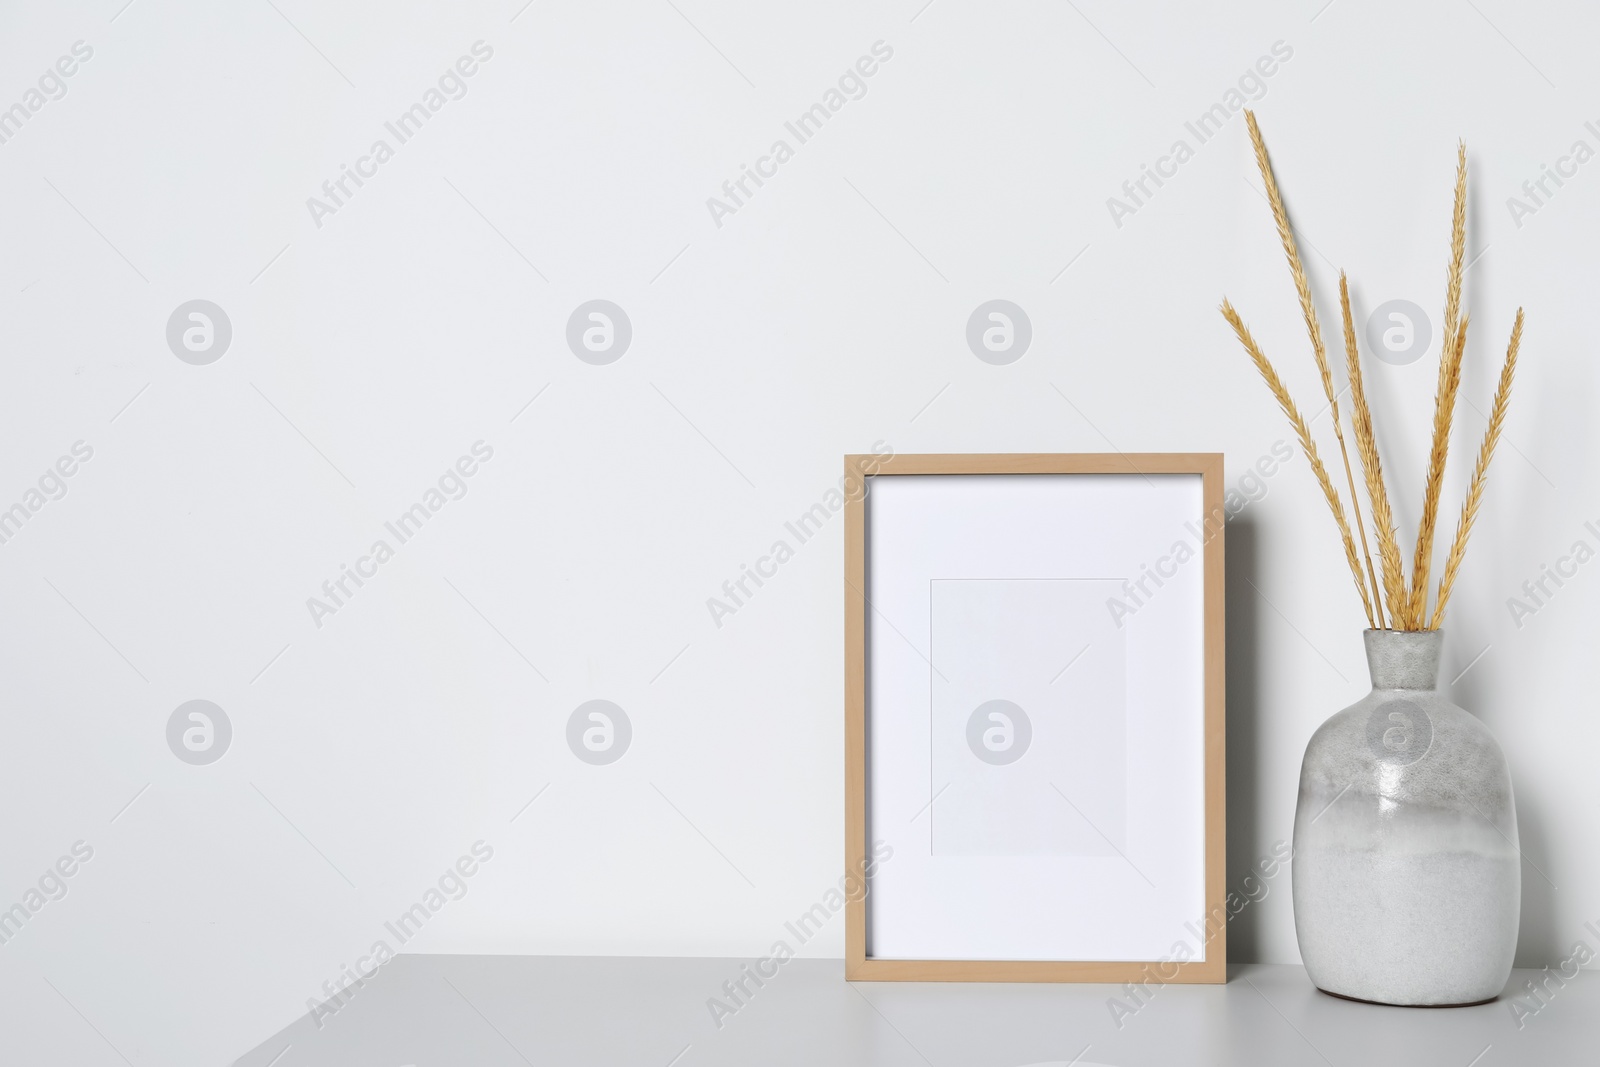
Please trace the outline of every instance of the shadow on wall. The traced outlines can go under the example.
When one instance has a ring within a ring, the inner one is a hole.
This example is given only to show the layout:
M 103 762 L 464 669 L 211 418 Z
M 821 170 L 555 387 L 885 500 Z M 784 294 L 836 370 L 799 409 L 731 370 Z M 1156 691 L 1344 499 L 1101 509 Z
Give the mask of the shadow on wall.
M 1570 955 L 1575 941 L 1581 936 L 1587 941 L 1588 935 L 1581 929 L 1560 930 L 1557 923 L 1556 886 L 1547 879 L 1555 877 L 1548 868 L 1540 872 L 1526 857 L 1549 856 L 1550 847 L 1540 809 L 1520 795 L 1516 797 L 1519 844 L 1525 858 L 1522 863 L 1521 908 L 1518 943 L 1513 965 L 1518 967 L 1543 968 L 1547 966 L 1559 966 L 1561 961 Z M 1513 790 L 1517 780 L 1513 769 Z
M 1516 808 L 1521 879 L 1520 923 L 1514 967 L 1542 968 L 1557 965 L 1570 953 L 1577 930 L 1562 931 L 1558 927 L 1553 874 L 1540 858 L 1549 856 L 1549 842 L 1539 804 L 1539 794 L 1530 789 L 1518 789 L 1521 783 L 1514 760 L 1510 768 Z M 1493 692 L 1496 687 L 1487 683 L 1495 666 L 1487 661 L 1459 682 L 1449 698 L 1482 720 L 1498 738 L 1516 725 L 1497 712 Z
M 1261 811 L 1262 749 L 1260 696 L 1262 685 L 1259 633 L 1262 604 L 1250 583 L 1258 585 L 1259 527 L 1242 514 L 1228 522 L 1226 546 L 1226 656 L 1227 890 L 1238 890 L 1249 876 L 1260 877 L 1255 865 L 1271 853 L 1277 838 L 1264 832 Z M 1517 817 L 1522 860 L 1521 917 L 1515 966 L 1536 968 L 1554 965 L 1570 954 L 1575 931 L 1558 929 L 1553 871 L 1535 865 L 1551 852 L 1539 795 L 1529 788 L 1517 792 Z M 1449 698 L 1479 717 L 1497 734 L 1509 727 L 1503 716 L 1493 715 L 1490 676 L 1493 666 L 1486 664 L 1462 680 Z M 1228 935 L 1229 963 L 1262 962 L 1262 909 L 1247 905 L 1229 922 Z M 1267 895 L 1292 893 L 1292 872 L 1286 867 L 1266 888 Z M 1281 836 L 1286 840 L 1292 827 L 1292 809 L 1284 811 L 1280 820 L 1265 820 L 1285 827 Z M 1517 768 L 1512 766 L 1513 784 L 1518 782 Z
M 1562 927 L 1543 790 L 1533 788 L 1533 767 L 1519 765 L 1515 749 L 1505 743 L 1519 725 L 1516 708 L 1506 706 L 1506 678 L 1495 679 L 1496 672 L 1522 673 L 1537 667 L 1538 686 L 1549 686 L 1551 677 L 1542 670 L 1541 652 L 1527 650 L 1539 641 L 1532 626 L 1508 625 L 1506 590 L 1518 594 L 1528 574 L 1513 552 L 1489 550 L 1484 530 L 1478 529 L 1465 567 L 1481 569 L 1476 581 L 1468 578 L 1454 596 L 1444 623 L 1447 654 L 1454 643 L 1457 671 L 1483 646 L 1485 659 L 1451 688 L 1448 675 L 1440 679 L 1451 700 L 1483 721 L 1506 749 L 1515 797 L 1521 865 L 1521 910 L 1515 967 L 1559 966 L 1583 932 L 1581 914 Z M 1586 376 L 1567 376 L 1561 390 L 1534 389 L 1532 364 L 1527 370 L 1519 366 L 1510 420 L 1495 457 L 1484 511 L 1498 527 L 1495 539 L 1509 545 L 1530 541 L 1560 546 L 1559 536 L 1551 542 L 1551 499 L 1564 497 L 1560 488 L 1528 457 L 1568 453 L 1592 454 L 1600 437 L 1586 417 L 1573 418 L 1573 412 L 1593 409 Z M 1470 340 L 1466 363 L 1474 380 L 1463 380 L 1463 395 L 1480 399 L 1493 393 L 1496 361 L 1504 354 L 1505 337 L 1484 334 L 1475 346 Z M 1561 698 L 1557 689 L 1525 690 L 1529 708 Z M 1464 299 L 1478 297 L 1480 278 L 1469 273 Z M 1530 310 L 1529 339 L 1538 351 L 1536 308 Z M 1464 407 L 1475 433 L 1482 426 L 1480 412 Z M 1469 197 L 1469 226 L 1477 223 L 1478 198 Z
M 1273 845 L 1258 830 L 1260 750 L 1259 721 L 1261 684 L 1258 649 L 1260 602 L 1248 582 L 1257 582 L 1258 528 L 1251 519 L 1241 514 L 1227 522 L 1225 538 L 1226 570 L 1226 802 L 1227 806 L 1226 885 L 1230 889 L 1241 885 Z M 1228 926 L 1229 962 L 1257 962 L 1260 954 L 1260 908 L 1244 907 Z M 1289 870 L 1281 872 L 1268 892 L 1289 892 Z

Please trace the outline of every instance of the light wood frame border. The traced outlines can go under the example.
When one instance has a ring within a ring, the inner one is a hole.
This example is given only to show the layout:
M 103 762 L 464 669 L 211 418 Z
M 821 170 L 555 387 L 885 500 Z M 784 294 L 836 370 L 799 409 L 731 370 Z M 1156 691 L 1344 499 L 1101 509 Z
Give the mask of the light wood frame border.
M 1225 983 L 1226 977 L 1225 834 L 1225 766 L 1223 456 L 1219 453 L 974 454 L 846 455 L 846 478 L 861 483 L 859 490 L 845 495 L 845 870 L 861 872 L 868 861 L 866 794 L 866 501 L 873 477 L 914 475 L 1027 474 L 1201 474 L 1206 539 L 1203 548 L 1203 618 L 1205 851 L 1206 957 L 1205 961 L 1024 961 L 868 959 L 866 955 L 866 896 L 846 903 L 846 979 L 851 981 L 1094 982 Z

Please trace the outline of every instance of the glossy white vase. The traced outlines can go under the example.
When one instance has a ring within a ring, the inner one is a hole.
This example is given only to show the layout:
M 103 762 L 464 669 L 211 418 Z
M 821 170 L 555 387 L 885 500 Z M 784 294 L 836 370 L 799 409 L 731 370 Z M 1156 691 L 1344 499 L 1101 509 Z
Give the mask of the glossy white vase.
M 1492 1000 L 1504 989 L 1512 965 L 1520 917 L 1520 856 L 1512 786 L 1505 757 L 1487 726 L 1436 692 L 1442 632 L 1367 631 L 1364 635 L 1373 689 L 1365 698 L 1331 717 L 1312 736 L 1303 761 L 1295 823 L 1292 886 L 1297 938 L 1308 976 L 1319 989 L 1344 997 L 1396 1005 L 1460 1005 Z

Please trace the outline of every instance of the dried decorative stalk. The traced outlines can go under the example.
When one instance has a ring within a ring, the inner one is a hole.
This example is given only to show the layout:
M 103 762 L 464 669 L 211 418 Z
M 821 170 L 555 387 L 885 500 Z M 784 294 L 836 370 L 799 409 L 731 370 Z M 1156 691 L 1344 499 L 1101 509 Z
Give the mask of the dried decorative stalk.
M 1463 316 L 1453 338 L 1448 339 L 1441 354 L 1441 367 L 1436 395 L 1432 442 L 1424 491 L 1424 499 L 1412 569 L 1412 585 L 1407 606 L 1406 629 L 1422 629 L 1427 610 L 1428 589 L 1439 506 L 1448 452 L 1454 405 L 1460 382 L 1460 370 L 1469 320 Z
M 1458 162 L 1452 220 L 1451 257 L 1447 279 L 1447 296 L 1433 428 L 1433 438 L 1425 484 L 1423 509 L 1413 561 L 1412 584 L 1407 609 L 1407 629 L 1420 629 L 1426 616 L 1428 588 L 1439 501 L 1448 449 L 1455 397 L 1460 382 L 1460 366 L 1465 345 L 1466 323 L 1458 322 L 1465 247 L 1466 186 L 1467 175 L 1465 146 L 1458 146 Z
M 1402 609 L 1405 593 L 1402 559 L 1375 438 L 1374 426 L 1365 393 L 1352 314 L 1347 280 L 1341 272 L 1340 283 L 1341 309 L 1346 351 L 1347 373 L 1350 385 L 1352 405 L 1352 421 L 1367 492 L 1372 505 L 1372 518 L 1380 549 L 1384 588 L 1389 608 L 1388 625 L 1397 628 L 1402 624 L 1396 613 Z M 1379 623 L 1384 624 L 1380 597 Z
M 1348 565 L 1370 620 L 1372 616 L 1372 606 L 1369 600 L 1365 581 L 1352 534 L 1340 499 L 1321 459 L 1307 424 L 1268 358 L 1262 351 L 1233 306 L 1225 299 L 1220 309 L 1256 366 L 1260 374 L 1290 422 L 1337 523 L 1343 542 Z
M 1510 396 L 1523 326 L 1523 311 L 1519 307 L 1497 387 L 1489 420 L 1478 454 L 1467 497 L 1464 503 L 1438 592 L 1437 602 L 1428 629 L 1437 629 L 1440 625 L 1464 555 L 1468 539 L 1480 505 L 1486 481 L 1486 474 L 1503 427 Z
M 1461 308 L 1465 245 L 1467 163 L 1464 143 L 1459 145 L 1446 299 L 1431 445 L 1424 489 L 1424 501 L 1409 590 L 1362 377 L 1346 277 L 1340 276 L 1341 308 L 1353 410 L 1352 421 L 1383 565 L 1383 591 L 1373 565 L 1324 346 L 1308 282 L 1254 113 L 1245 111 L 1256 158 L 1295 285 L 1324 390 L 1331 409 L 1366 563 L 1365 578 L 1340 498 L 1318 454 L 1308 426 L 1279 377 L 1230 303 L 1224 300 L 1221 310 L 1292 425 L 1339 527 L 1347 561 L 1371 625 L 1384 626 L 1386 595 L 1389 627 L 1412 630 L 1436 629 L 1442 620 L 1484 492 L 1487 470 L 1503 428 L 1522 332 L 1523 312 L 1519 309 L 1486 430 L 1432 612 L 1428 617 L 1428 588 L 1440 498 L 1469 323 Z
M 1458 142 L 1458 159 L 1452 220 L 1451 260 L 1447 276 L 1447 292 L 1444 316 L 1444 329 L 1443 338 L 1447 339 L 1453 336 L 1459 323 L 1460 295 L 1462 287 L 1464 267 L 1466 208 L 1467 162 L 1464 142 Z
M 1373 595 L 1378 596 L 1377 576 L 1373 570 L 1347 448 L 1325 348 L 1310 288 L 1264 142 L 1253 112 L 1246 110 L 1246 116 L 1257 164 L 1263 180 L 1278 232 L 1296 289 L 1326 399 L 1330 406 L 1334 430 L 1339 446 L 1350 492 L 1357 528 L 1361 531 L 1362 546 L 1373 585 Z M 1370 626 L 1381 627 L 1382 607 L 1380 600 L 1376 616 L 1363 586 L 1363 600 Z

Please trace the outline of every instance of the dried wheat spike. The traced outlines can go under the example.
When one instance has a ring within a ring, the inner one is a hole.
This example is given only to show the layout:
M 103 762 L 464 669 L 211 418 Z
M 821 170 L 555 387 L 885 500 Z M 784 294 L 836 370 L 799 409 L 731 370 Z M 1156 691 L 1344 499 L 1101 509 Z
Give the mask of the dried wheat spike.
M 1340 284 L 1342 320 L 1346 350 L 1347 374 L 1350 384 L 1352 407 L 1352 422 L 1368 495 L 1372 505 L 1372 518 L 1380 549 L 1384 588 L 1389 610 L 1389 625 L 1399 629 L 1402 624 L 1398 613 L 1402 611 L 1406 596 L 1402 558 L 1375 437 L 1375 429 L 1365 393 L 1356 334 L 1353 322 L 1347 279 L 1341 273 Z
M 1439 587 L 1437 601 L 1429 627 L 1436 630 L 1440 625 L 1459 570 L 1484 491 L 1487 471 L 1503 428 L 1511 392 L 1523 326 L 1523 311 L 1519 307 L 1497 387 L 1489 420 L 1478 454 L 1468 493 L 1457 526 L 1452 546 Z
M 1407 606 L 1408 629 L 1421 629 L 1427 612 L 1427 598 L 1440 496 L 1448 450 L 1454 403 L 1460 379 L 1460 367 L 1465 345 L 1466 321 L 1460 321 L 1460 295 L 1464 270 L 1467 174 L 1465 145 L 1458 143 L 1458 161 L 1452 219 L 1451 257 L 1447 278 L 1447 292 L 1432 441 L 1424 492 L 1424 503 L 1413 560 L 1412 583 Z
M 1330 479 L 1309 431 L 1309 427 L 1269 359 L 1262 351 L 1231 303 L 1224 300 L 1221 311 L 1243 346 L 1289 421 L 1310 464 L 1336 522 L 1343 541 L 1346 558 L 1369 620 L 1374 617 L 1355 543 L 1341 501 Z
M 1352 498 L 1352 506 L 1373 586 L 1373 597 L 1379 596 L 1376 575 L 1373 570 L 1350 461 L 1331 373 L 1310 287 L 1264 141 L 1253 111 L 1246 110 L 1246 117 L 1257 163 L 1296 290 L 1326 399 L 1330 407 L 1333 425 Z M 1381 599 L 1375 616 L 1373 606 L 1364 593 L 1369 626 L 1382 627 Z

